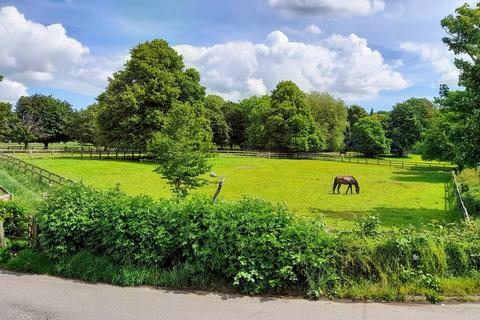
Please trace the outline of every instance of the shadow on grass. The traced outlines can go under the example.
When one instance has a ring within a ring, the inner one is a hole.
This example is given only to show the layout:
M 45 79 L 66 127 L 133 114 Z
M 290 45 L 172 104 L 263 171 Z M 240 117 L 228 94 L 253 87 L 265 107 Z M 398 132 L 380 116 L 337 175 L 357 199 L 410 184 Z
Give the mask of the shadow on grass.
M 449 174 L 445 172 L 429 172 L 417 170 L 411 170 L 401 171 L 397 171 L 393 173 L 395 175 L 391 178 L 396 181 L 407 182 L 412 182 L 435 183 L 446 183 L 449 179 Z
M 420 208 L 403 208 L 377 207 L 367 211 L 333 211 L 323 210 L 316 208 L 310 208 L 310 213 L 321 215 L 327 220 L 338 221 L 338 225 L 350 224 L 363 216 L 370 215 L 378 215 L 380 220 L 381 226 L 389 228 L 413 226 L 414 227 L 421 227 L 431 223 L 437 223 L 444 224 L 462 220 L 458 215 L 451 211 L 438 209 Z

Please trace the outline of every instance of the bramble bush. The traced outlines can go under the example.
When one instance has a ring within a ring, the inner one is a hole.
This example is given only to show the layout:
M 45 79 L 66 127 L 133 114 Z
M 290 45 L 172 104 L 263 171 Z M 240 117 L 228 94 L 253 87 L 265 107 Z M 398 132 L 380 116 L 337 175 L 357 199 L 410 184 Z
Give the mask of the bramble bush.
M 300 292 L 312 298 L 323 296 L 338 297 L 350 297 L 357 288 L 381 286 L 382 295 L 373 297 L 385 300 L 401 299 L 399 288 L 409 286 L 436 301 L 442 290 L 439 278 L 468 276 L 473 272 L 480 271 L 480 228 L 478 223 L 464 224 L 446 228 L 435 226 L 422 230 L 407 229 L 384 232 L 378 230 L 378 219 L 374 217 L 363 218 L 358 224 L 359 230 L 330 232 L 317 220 L 297 217 L 285 207 L 260 200 L 246 198 L 238 201 L 222 202 L 212 205 L 210 199 L 200 196 L 183 199 L 169 199 L 156 201 L 146 196 L 128 197 L 117 188 L 106 191 L 98 191 L 81 183 L 61 187 L 52 193 L 39 211 L 40 233 L 40 248 L 49 258 L 57 261 L 86 252 L 129 270 L 135 266 L 142 270 L 180 270 L 191 279 L 202 274 L 224 280 L 246 293 L 253 294 L 269 292 Z M 142 282 L 155 283 L 154 277 L 144 274 Z M 85 277 L 94 279 L 91 269 Z
M 26 217 L 26 213 L 25 208 L 15 201 L 9 201 L 7 202 L 0 202 L 0 222 L 2 219 L 4 223 L 5 237 L 25 237 L 28 233 L 28 221 L 22 221 L 17 219 Z

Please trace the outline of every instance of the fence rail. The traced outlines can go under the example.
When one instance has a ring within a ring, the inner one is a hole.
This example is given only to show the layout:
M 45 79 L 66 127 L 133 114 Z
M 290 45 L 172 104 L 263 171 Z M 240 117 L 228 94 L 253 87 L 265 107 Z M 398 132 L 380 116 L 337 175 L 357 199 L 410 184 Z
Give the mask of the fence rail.
M 431 163 L 392 160 L 374 159 L 336 156 L 331 154 L 319 153 L 287 153 L 265 152 L 239 151 L 234 151 L 222 150 L 217 152 L 221 154 L 236 156 L 255 157 L 274 159 L 308 159 L 330 161 L 348 163 L 352 163 L 374 165 L 378 165 L 402 168 L 425 169 L 432 170 L 451 171 L 455 169 L 456 167 L 452 165 Z
M 74 181 L 64 177 L 44 169 L 12 156 L 8 155 L 4 153 L 0 153 L 0 163 L 10 167 L 16 170 L 25 174 L 30 174 L 35 177 L 39 178 L 41 181 L 45 181 L 49 184 L 57 185 L 62 184 L 69 182 L 73 182 Z
M 456 166 L 447 164 L 407 161 L 362 158 L 354 156 L 347 156 L 337 155 L 330 153 L 285 153 L 258 151 L 218 150 L 216 153 L 228 156 L 251 157 L 274 159 L 308 159 L 360 164 L 377 165 L 402 168 L 449 171 L 456 169 Z M 90 147 L 86 148 L 80 147 L 66 147 L 62 149 L 14 150 L 0 149 L 0 153 L 11 153 L 15 156 L 15 153 L 44 154 L 49 154 L 53 155 L 58 154 L 62 157 L 72 157 L 84 159 L 125 159 L 134 160 L 146 157 L 146 152 L 126 150 L 104 150 Z
M 464 203 L 462 195 L 460 189 L 459 183 L 458 183 L 455 171 L 452 171 L 451 183 L 453 184 L 453 192 L 459 209 L 462 215 L 464 220 L 468 221 L 470 218 L 468 211 Z

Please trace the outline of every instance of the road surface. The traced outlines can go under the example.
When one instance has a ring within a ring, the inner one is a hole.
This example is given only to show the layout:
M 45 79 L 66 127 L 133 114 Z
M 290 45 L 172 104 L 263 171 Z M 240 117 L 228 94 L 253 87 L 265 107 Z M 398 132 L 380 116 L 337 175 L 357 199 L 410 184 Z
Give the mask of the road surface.
M 480 319 L 480 304 L 452 304 L 442 305 L 420 304 L 416 305 L 369 303 L 344 303 L 325 301 L 311 301 L 300 299 L 273 299 L 220 294 L 161 290 L 144 287 L 136 288 L 124 288 L 107 285 L 95 285 L 47 276 L 30 275 L 0 270 L 0 320 L 20 320 L 40 319 L 44 320 L 67 319 L 79 319 L 83 320 L 100 319 L 235 319 L 344 319 L 352 320 L 361 319 L 395 320 L 400 319 L 414 320 L 419 319 L 456 319 Z

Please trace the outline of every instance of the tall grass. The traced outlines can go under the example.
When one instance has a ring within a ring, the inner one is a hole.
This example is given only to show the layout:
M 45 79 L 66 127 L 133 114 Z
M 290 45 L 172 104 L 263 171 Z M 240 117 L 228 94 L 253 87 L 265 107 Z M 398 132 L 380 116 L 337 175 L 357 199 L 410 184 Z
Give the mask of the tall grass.
M 42 193 L 47 191 L 51 188 L 45 183 L 41 182 L 33 177 L 29 177 L 9 168 L 0 167 L 0 186 L 8 192 L 14 195 L 15 201 L 25 208 L 28 211 L 35 211 L 42 198 Z

